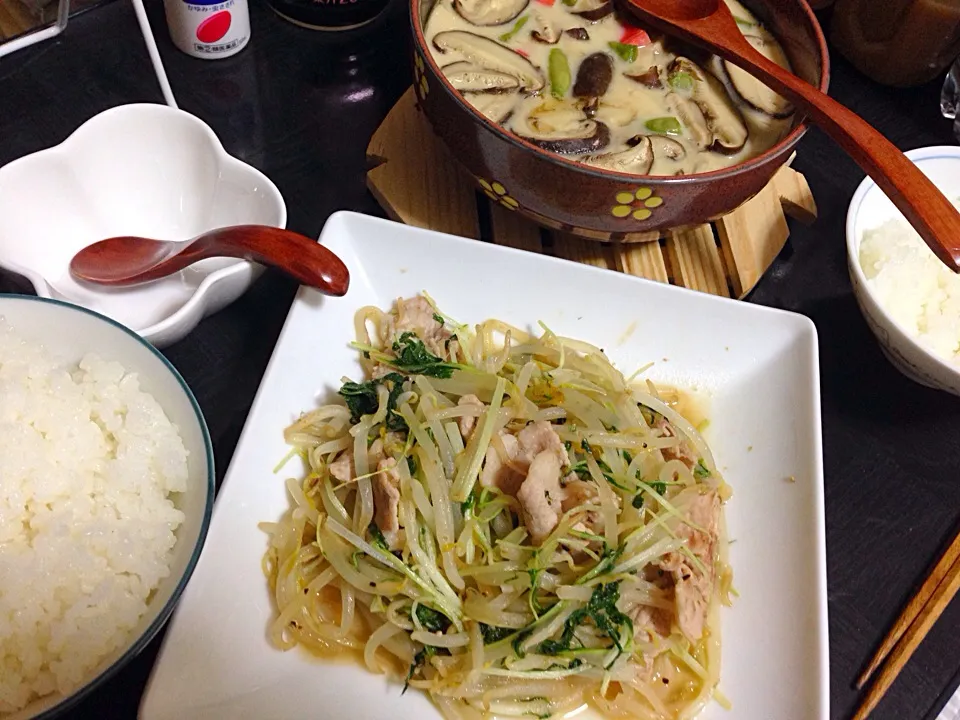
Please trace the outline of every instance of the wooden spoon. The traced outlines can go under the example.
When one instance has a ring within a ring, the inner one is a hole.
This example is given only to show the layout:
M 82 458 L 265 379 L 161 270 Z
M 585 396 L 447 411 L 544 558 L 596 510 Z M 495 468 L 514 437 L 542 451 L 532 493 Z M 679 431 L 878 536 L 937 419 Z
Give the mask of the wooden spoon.
M 888 140 L 859 116 L 817 89 L 765 57 L 751 46 L 740 31 L 729 9 L 722 0 L 629 0 L 628 10 L 644 23 L 705 49 L 746 70 L 802 111 L 856 161 L 892 201 L 937 256 L 955 272 L 960 272 L 960 214 L 928 178 Z
M 345 265 L 335 254 L 312 239 L 289 230 L 259 225 L 241 225 L 215 229 L 183 242 L 163 241 L 133 236 L 114 237 L 94 243 L 75 254 L 70 264 L 70 272 L 76 279 L 108 286 L 128 286 L 151 281 L 173 274 L 201 260 L 213 257 L 241 258 L 276 268 L 292 276 L 302 284 L 313 287 L 328 295 L 343 296 L 349 287 L 349 273 Z

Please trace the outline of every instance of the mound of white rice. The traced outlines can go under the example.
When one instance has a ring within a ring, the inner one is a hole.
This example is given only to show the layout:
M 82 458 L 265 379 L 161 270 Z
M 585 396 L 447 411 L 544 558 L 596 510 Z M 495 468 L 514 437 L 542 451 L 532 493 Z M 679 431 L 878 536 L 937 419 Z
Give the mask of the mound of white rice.
M 865 232 L 861 245 L 859 260 L 869 285 L 882 307 L 916 339 L 935 354 L 960 368 L 960 277 L 941 263 L 904 218 L 899 216 L 875 229 Z
M 105 656 L 128 641 L 130 632 L 146 609 L 149 595 L 169 573 L 169 555 L 176 541 L 174 532 L 184 518 L 168 495 L 186 490 L 187 454 L 177 430 L 151 395 L 140 391 L 136 374 L 127 374 L 121 365 L 88 355 L 78 367 L 65 365 L 40 346 L 23 341 L 0 317 L 0 714 L 21 708 L 37 697 L 56 691 L 67 693 L 84 683 Z

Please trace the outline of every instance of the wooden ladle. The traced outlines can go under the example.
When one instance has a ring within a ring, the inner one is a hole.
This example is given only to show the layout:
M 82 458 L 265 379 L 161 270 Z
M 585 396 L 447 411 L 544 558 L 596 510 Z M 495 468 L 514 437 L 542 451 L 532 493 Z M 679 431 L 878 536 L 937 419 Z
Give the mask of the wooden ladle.
M 239 225 L 215 229 L 183 242 L 165 241 L 133 236 L 114 237 L 94 243 L 77 253 L 70 262 L 70 272 L 76 279 L 107 286 L 126 286 L 140 284 L 171 275 L 201 260 L 214 257 L 241 258 L 276 268 L 290 275 L 301 283 L 315 288 L 328 295 L 343 296 L 349 287 L 349 271 L 339 257 L 312 239 L 289 230 L 259 225 Z
M 627 10 L 635 15 L 639 21 L 705 49 L 744 69 L 793 104 L 835 141 L 878 185 L 917 231 L 933 252 L 954 272 L 960 272 L 960 214 L 928 178 L 896 147 L 860 117 L 816 88 L 762 55 L 744 38 L 724 0 L 628 0 Z

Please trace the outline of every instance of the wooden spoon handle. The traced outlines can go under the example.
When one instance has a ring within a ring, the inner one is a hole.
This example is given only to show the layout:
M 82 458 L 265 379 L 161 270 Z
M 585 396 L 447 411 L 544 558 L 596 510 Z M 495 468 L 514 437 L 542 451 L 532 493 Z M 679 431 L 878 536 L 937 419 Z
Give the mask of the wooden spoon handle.
M 349 287 L 349 273 L 343 262 L 332 252 L 312 239 L 295 232 L 279 228 L 255 225 L 243 225 L 215 230 L 202 237 L 202 253 L 204 257 L 219 256 L 237 257 L 276 268 L 292 276 L 302 284 L 315 288 L 328 295 L 343 296 Z
M 851 156 L 878 185 L 917 231 L 934 253 L 955 272 L 960 271 L 960 213 L 929 179 L 892 143 L 855 113 L 762 55 L 740 36 L 727 45 L 715 45 L 715 51 L 727 60 L 745 69 L 807 114 L 814 122 Z

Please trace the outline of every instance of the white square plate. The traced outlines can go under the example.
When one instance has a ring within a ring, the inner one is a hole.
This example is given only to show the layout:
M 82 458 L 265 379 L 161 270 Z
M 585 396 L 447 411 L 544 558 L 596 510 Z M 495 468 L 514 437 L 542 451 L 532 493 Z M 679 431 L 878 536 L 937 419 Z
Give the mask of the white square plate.
M 735 583 L 741 598 L 722 614 L 723 662 L 721 689 L 734 703 L 732 714 L 712 704 L 700 720 L 825 720 L 828 716 L 828 652 L 823 487 L 817 340 L 814 325 L 803 316 L 697 293 L 573 263 L 427 231 L 351 213 L 339 213 L 330 218 L 320 240 L 344 260 L 353 278 L 345 298 L 327 298 L 305 288 L 297 296 L 266 372 L 217 501 L 205 549 L 174 617 L 140 711 L 143 720 L 343 718 L 354 720 L 424 720 L 441 717 L 423 694 L 401 690 L 356 665 L 323 663 L 298 650 L 283 653 L 270 647 L 265 636 L 274 610 L 260 563 L 268 541 L 256 524 L 279 518 L 288 506 L 282 476 L 272 470 L 287 451 L 281 431 L 303 411 L 333 396 L 344 374 L 359 380 L 360 368 L 352 349 L 354 311 L 365 305 L 389 306 L 395 298 L 427 290 L 450 316 L 471 323 L 495 316 L 524 328 L 542 320 L 556 332 L 600 345 L 624 373 L 655 360 L 646 377 L 693 391 L 711 421 L 705 435 L 735 495 L 726 507 Z

